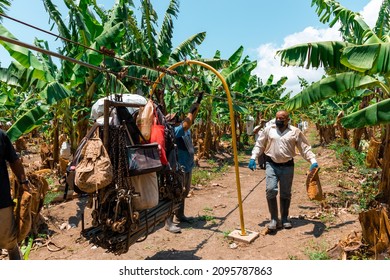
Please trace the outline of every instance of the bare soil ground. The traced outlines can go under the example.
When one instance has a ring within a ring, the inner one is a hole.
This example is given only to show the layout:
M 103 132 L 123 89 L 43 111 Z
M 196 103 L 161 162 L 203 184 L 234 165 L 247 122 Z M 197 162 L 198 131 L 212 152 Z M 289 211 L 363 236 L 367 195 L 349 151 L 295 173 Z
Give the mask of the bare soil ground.
M 85 218 L 85 227 L 89 227 L 91 222 L 90 209 L 86 207 L 87 197 L 78 197 L 43 208 L 41 213 L 50 234 L 48 239 L 35 241 L 29 256 L 31 260 L 142 260 L 146 259 L 161 260 L 198 260 L 283 260 L 294 259 L 303 260 L 312 259 L 314 254 L 323 254 L 328 250 L 327 255 L 334 259 L 341 259 L 342 255 L 339 250 L 330 250 L 352 236 L 358 236 L 361 229 L 357 214 L 354 210 L 357 205 L 334 206 L 330 202 L 343 187 L 340 181 L 349 181 L 353 184 L 357 184 L 355 176 L 337 171 L 340 164 L 333 151 L 320 147 L 314 149 L 321 168 L 320 177 L 323 191 L 327 202 L 321 203 L 309 200 L 306 193 L 305 185 L 309 164 L 297 155 L 292 199 L 290 211 L 293 229 L 282 229 L 273 234 L 266 233 L 266 228 L 269 218 L 265 196 L 265 171 L 260 169 L 252 171 L 246 167 L 250 156 L 239 157 L 239 177 L 240 193 L 238 187 L 234 165 L 230 165 L 227 171 L 206 184 L 194 186 L 186 202 L 186 215 L 194 217 L 192 223 L 181 223 L 182 233 L 174 234 L 165 230 L 162 224 L 143 241 L 133 244 L 127 253 L 119 255 L 109 253 L 104 249 L 93 244 L 81 236 L 82 220 L 82 212 Z M 249 243 L 230 238 L 232 232 L 245 233 L 259 236 Z M 209 169 L 208 161 L 199 161 L 200 168 Z M 239 192 L 242 198 L 242 215 L 241 217 L 238 199 Z M 232 162 L 231 157 L 224 160 Z

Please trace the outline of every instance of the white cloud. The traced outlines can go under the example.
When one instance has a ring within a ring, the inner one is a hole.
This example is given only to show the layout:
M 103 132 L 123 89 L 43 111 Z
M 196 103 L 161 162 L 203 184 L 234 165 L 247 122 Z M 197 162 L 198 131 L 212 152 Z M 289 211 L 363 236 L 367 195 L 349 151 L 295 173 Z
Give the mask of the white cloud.
M 378 12 L 382 4 L 382 1 L 384 0 L 372 0 L 364 7 L 362 12 L 360 12 L 361 16 L 363 17 L 365 21 L 371 28 L 374 27 L 378 16 Z
M 333 29 L 316 29 L 312 27 L 306 27 L 303 31 L 289 35 L 284 40 L 284 42 L 280 47 L 273 44 L 268 44 L 262 45 L 257 49 L 258 65 L 254 71 L 254 74 L 256 74 L 265 82 L 272 73 L 274 76 L 274 81 L 278 80 L 285 75 L 288 79 L 285 85 L 287 91 L 292 91 L 293 93 L 297 93 L 301 90 L 298 77 L 304 78 L 309 82 L 318 81 L 325 72 L 321 69 L 316 70 L 297 67 L 282 67 L 280 64 L 280 57 L 275 56 L 277 50 L 289 47 L 298 44 L 317 41 L 338 40 L 340 39 L 337 30 Z
M 313 27 L 309 26 L 310 27 L 306 27 L 303 31 L 289 35 L 284 39 L 284 44 L 283 42 L 282 48 L 290 47 L 290 46 L 302 43 L 304 43 L 316 41 L 321 41 L 340 40 L 339 32 L 338 31 L 338 27 L 329 28 L 323 29 L 317 29 Z
M 332 28 L 317 29 L 310 26 L 299 32 L 291 34 L 285 37 L 283 43 L 279 46 L 270 43 L 259 46 L 256 51 L 258 64 L 256 68 L 253 72 L 265 82 L 271 74 L 273 74 L 275 82 L 284 76 L 289 77 L 285 85 L 286 89 L 286 92 L 293 91 L 292 96 L 301 90 L 298 77 L 304 78 L 309 82 L 318 81 L 324 73 L 323 69 L 307 69 L 299 67 L 282 67 L 280 64 L 280 57 L 275 57 L 277 50 L 289 47 L 295 45 L 309 42 L 341 40 L 338 29 L 340 27 L 336 25 Z M 364 19 L 367 19 L 366 23 L 370 26 L 374 26 L 382 0 L 371 0 L 360 13 Z

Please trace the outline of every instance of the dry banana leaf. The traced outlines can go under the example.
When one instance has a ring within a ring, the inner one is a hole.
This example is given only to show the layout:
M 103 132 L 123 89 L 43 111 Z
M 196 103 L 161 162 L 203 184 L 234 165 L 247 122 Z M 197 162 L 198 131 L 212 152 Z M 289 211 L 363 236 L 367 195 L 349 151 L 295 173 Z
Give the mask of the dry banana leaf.
M 369 146 L 366 157 L 366 167 L 369 168 L 376 168 L 380 166 L 380 164 L 378 156 L 381 143 L 381 142 L 377 140 L 373 137 L 371 137 L 369 144 Z
M 359 220 L 361 224 L 362 230 L 362 236 L 364 241 L 369 245 L 371 250 L 377 254 L 381 253 L 385 251 L 389 248 L 390 244 L 390 224 L 388 215 L 386 210 L 383 206 L 379 208 L 373 209 L 363 212 L 359 213 Z
M 307 194 L 310 200 L 314 200 L 321 201 L 323 200 L 323 196 L 322 189 L 319 177 L 319 168 L 315 168 L 307 175 L 306 186 Z

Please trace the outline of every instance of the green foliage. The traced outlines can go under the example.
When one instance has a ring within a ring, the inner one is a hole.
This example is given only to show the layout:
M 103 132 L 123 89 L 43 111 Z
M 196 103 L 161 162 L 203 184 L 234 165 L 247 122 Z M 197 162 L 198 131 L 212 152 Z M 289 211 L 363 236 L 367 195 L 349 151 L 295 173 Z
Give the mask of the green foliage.
M 45 176 L 45 178 L 49 186 L 54 185 L 54 181 L 55 179 L 51 176 Z
M 327 245 L 324 243 L 319 244 L 319 243 L 314 242 L 310 242 L 306 248 L 305 247 L 304 254 L 308 256 L 310 260 L 329 260 L 330 258 L 328 254 L 326 249 Z
M 246 133 L 244 133 L 241 137 L 242 139 L 242 143 L 249 143 L 249 141 L 251 137 Z
M 228 166 L 225 162 L 223 165 L 219 165 L 219 164 L 209 159 L 208 163 L 211 167 L 207 170 L 195 167 L 192 172 L 192 184 L 195 185 L 204 183 L 213 179 L 219 176 L 224 173 L 228 168 Z
M 291 260 L 298 260 L 298 257 L 294 255 L 288 255 L 288 259 Z
M 323 79 L 322 80 L 312 84 L 309 88 L 304 89 L 301 93 L 297 94 L 286 103 L 288 110 L 293 110 L 298 109 L 303 107 L 307 107 L 312 104 L 334 97 L 337 94 L 344 94 L 349 92 L 357 88 L 367 87 L 374 86 L 378 84 L 377 80 L 369 76 L 358 75 L 358 74 L 351 72 L 347 72 L 330 76 Z M 338 92 L 335 92 L 334 88 L 338 88 Z
M 210 172 L 208 170 L 204 170 L 196 168 L 194 168 L 192 172 L 192 183 L 193 185 L 197 185 L 207 181 L 212 177 Z
M 347 181 L 339 181 L 339 187 L 346 188 L 334 193 L 326 198 L 328 205 L 338 208 L 342 208 L 350 206 L 349 210 L 356 213 L 357 212 L 368 210 L 372 206 L 370 205 L 375 205 L 375 198 L 378 192 L 378 183 L 380 178 L 376 177 L 375 179 L 365 181 L 361 180 L 361 184 L 357 185 Z M 334 213 L 328 213 L 320 215 L 320 220 L 325 223 L 328 222 L 332 222 L 334 219 Z
M 221 141 L 227 141 L 231 142 L 232 138 L 230 134 L 225 134 L 221 136 Z
M 373 203 L 378 192 L 378 188 L 381 176 L 380 169 L 374 169 L 366 168 L 365 163 L 365 154 L 357 152 L 356 150 L 348 146 L 345 146 L 338 143 L 333 143 L 329 146 L 336 151 L 336 157 L 343 160 L 342 172 L 346 172 L 353 173 L 353 177 L 359 182 L 352 181 L 348 176 L 341 179 L 337 182 L 341 189 L 341 190 L 333 194 L 337 197 L 334 199 L 328 195 L 327 199 L 327 203 L 336 207 L 346 207 L 349 205 L 355 205 L 355 211 L 368 210 Z
M 0 3 L 0 13 L 5 14 L 6 14 L 6 10 L 7 12 L 8 10 L 11 5 L 11 1 L 7 0 L 1 0 Z M 0 18 L 1 20 L 1 16 Z
M 298 175 L 305 175 L 308 170 L 309 170 L 309 166 L 308 162 L 301 157 L 295 157 L 294 160 L 295 170 L 294 172 Z
M 215 217 L 211 215 L 203 215 L 199 217 L 199 220 L 206 221 L 214 221 L 215 219 Z
M 59 193 L 57 192 L 52 192 L 50 191 L 46 193 L 44 200 L 44 206 L 46 206 L 50 205 L 55 198 L 58 197 Z
M 390 117 L 388 113 L 390 109 L 390 99 L 387 99 L 380 102 L 371 105 L 363 109 L 349 115 L 350 116 L 344 117 L 341 121 L 342 125 L 347 128 L 355 128 L 367 126 L 371 126 L 388 123 L 390 122 Z
M 360 253 L 352 252 L 355 253 L 348 258 L 351 260 L 368 260 L 372 259 L 366 252 Z
M 214 208 L 206 207 L 203 210 L 203 211 L 205 214 L 198 217 L 198 220 L 203 221 L 210 222 L 214 224 L 215 223 L 216 223 L 215 217 L 212 215 L 213 209 Z
M 326 225 L 329 224 L 333 223 L 335 220 L 335 216 L 333 212 L 327 211 L 329 212 L 322 212 L 319 218 L 322 223 Z
M 355 149 L 349 146 L 340 144 L 341 143 L 334 142 L 329 145 L 329 148 L 335 151 L 337 159 L 341 159 L 345 170 L 348 170 L 353 166 L 357 168 L 361 168 L 364 167 L 366 154 L 362 152 L 359 152 Z
M 33 245 L 34 237 L 35 236 L 32 235 L 28 236 L 27 244 L 23 244 L 20 248 L 24 260 L 28 260 L 29 256 L 31 250 Z
M 227 231 L 223 231 L 223 236 L 224 238 L 228 238 L 230 234 L 232 231 L 230 230 L 225 230 Z
M 310 129 L 308 132 L 308 134 L 306 136 L 309 142 L 309 143 L 313 144 L 317 141 L 319 141 L 318 132 L 318 131 L 314 129 Z M 316 152 L 316 148 L 313 147 L 313 151 L 314 153 Z
M 364 210 L 368 210 L 370 205 L 372 201 L 374 201 L 376 196 L 378 192 L 378 188 L 380 179 L 380 173 L 375 169 L 363 169 L 362 171 L 361 169 L 361 174 L 365 179 L 362 181 L 358 190 L 357 195 L 358 200 L 360 209 Z
M 358 97 L 361 90 L 367 89 L 373 93 L 380 91 L 384 92 L 383 97 L 378 98 L 375 104 L 363 109 L 353 106 L 343 109 L 346 115 L 341 121 L 344 127 L 351 128 L 384 124 L 390 121 L 388 114 L 390 104 L 388 100 L 389 84 L 387 77 L 390 67 L 389 59 L 390 53 L 390 45 L 388 41 L 388 36 L 384 36 L 389 27 L 388 12 L 388 1 L 383 1 L 374 29 L 369 26 L 360 15 L 347 9 L 334 0 L 312 0 L 312 6 L 316 6 L 316 12 L 321 22 L 328 23 L 331 28 L 337 23 L 341 26 L 339 30 L 343 41 L 313 42 L 296 45 L 277 52 L 281 59 L 282 64 L 288 66 L 297 66 L 311 68 L 325 67 L 327 75 L 320 80 L 310 85 L 306 84 L 304 90 L 296 95 L 285 104 L 289 111 L 307 107 L 312 104 L 340 96 L 350 96 L 356 102 L 353 97 Z M 349 107 L 348 100 L 344 105 Z

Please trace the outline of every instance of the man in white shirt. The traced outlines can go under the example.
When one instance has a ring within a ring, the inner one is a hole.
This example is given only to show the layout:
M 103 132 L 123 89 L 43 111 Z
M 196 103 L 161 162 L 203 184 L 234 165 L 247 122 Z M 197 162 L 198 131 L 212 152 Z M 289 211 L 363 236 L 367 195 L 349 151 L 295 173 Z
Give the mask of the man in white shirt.
M 292 225 L 288 217 L 291 198 L 291 191 L 294 173 L 294 164 L 295 148 L 297 148 L 304 159 L 311 163 L 310 170 L 318 167 L 316 159 L 306 138 L 301 130 L 289 124 L 290 119 L 287 111 L 278 111 L 276 114 L 275 122 L 261 131 L 253 149 L 251 158 L 248 167 L 252 170 L 256 170 L 256 163 L 255 159 L 264 152 L 266 159 L 266 195 L 269 211 L 272 219 L 268 225 L 268 229 L 272 231 L 276 230 L 278 225 L 278 207 L 276 198 L 279 191 L 281 219 L 283 228 L 290 229 Z

